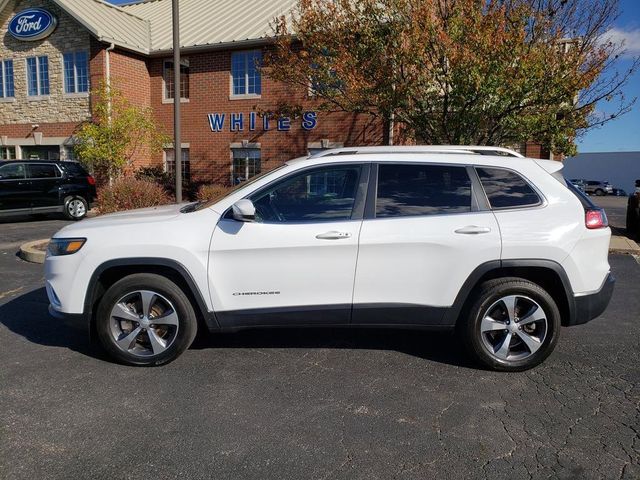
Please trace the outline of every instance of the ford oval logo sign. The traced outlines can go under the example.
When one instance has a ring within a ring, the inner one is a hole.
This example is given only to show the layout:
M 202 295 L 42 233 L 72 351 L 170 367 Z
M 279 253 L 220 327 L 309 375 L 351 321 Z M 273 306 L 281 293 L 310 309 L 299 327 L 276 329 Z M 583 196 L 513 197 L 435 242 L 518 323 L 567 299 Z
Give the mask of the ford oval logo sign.
M 37 8 L 24 10 L 15 15 L 9 24 L 9 33 L 17 39 L 27 41 L 35 41 L 43 39 L 50 35 L 56 27 L 57 23 L 56 17 L 48 11 Z

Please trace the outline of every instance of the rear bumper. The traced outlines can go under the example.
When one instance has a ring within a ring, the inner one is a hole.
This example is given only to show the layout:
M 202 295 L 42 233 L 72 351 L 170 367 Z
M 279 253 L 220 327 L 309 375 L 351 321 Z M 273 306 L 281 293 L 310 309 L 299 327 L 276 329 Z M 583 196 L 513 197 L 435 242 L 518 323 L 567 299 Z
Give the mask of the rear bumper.
M 610 272 L 599 291 L 592 294 L 573 297 L 574 303 L 573 311 L 568 325 L 578 325 L 586 323 L 602 314 L 608 306 L 613 293 L 615 282 L 615 278 Z

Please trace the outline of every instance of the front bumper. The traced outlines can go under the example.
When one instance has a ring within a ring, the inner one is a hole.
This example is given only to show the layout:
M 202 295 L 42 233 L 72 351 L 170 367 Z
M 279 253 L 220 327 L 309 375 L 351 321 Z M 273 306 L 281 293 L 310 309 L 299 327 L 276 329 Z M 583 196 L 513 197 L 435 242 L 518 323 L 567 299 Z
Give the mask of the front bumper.
M 57 320 L 59 320 L 66 325 L 76 330 L 89 334 L 90 332 L 89 326 L 89 322 L 85 314 L 74 314 L 66 313 L 55 310 L 53 306 L 50 303 L 48 310 L 50 315 Z
M 599 291 L 592 294 L 573 297 L 574 302 L 574 306 L 571 317 L 568 325 L 578 325 L 586 323 L 602 314 L 608 306 L 613 293 L 615 282 L 615 278 L 610 272 Z

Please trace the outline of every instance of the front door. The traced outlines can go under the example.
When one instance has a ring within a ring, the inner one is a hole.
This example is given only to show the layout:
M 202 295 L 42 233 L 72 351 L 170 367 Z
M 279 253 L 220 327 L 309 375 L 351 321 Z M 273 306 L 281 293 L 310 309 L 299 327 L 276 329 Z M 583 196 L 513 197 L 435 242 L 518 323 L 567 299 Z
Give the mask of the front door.
M 501 239 L 497 222 L 492 211 L 482 211 L 475 199 L 472 184 L 480 184 L 469 175 L 474 172 L 464 166 L 453 165 L 413 164 L 388 163 L 378 165 L 375 204 L 370 215 L 364 220 L 361 232 L 354 296 L 353 324 L 394 324 L 439 325 L 444 322 L 448 307 L 452 306 L 464 283 L 476 267 L 486 262 L 500 259 Z
M 25 209 L 27 212 L 31 207 L 31 202 L 29 188 L 29 183 L 26 177 L 26 166 L 22 163 L 11 163 L 0 166 L 0 210 L 8 210 Z
M 213 234 L 209 270 L 211 294 L 219 322 L 226 327 L 255 325 L 346 324 L 350 318 L 359 235 L 369 170 L 368 165 L 352 164 L 340 164 L 330 166 L 314 167 L 293 173 L 263 188 L 249 197 L 256 207 L 256 221 L 251 223 L 235 221 L 229 214 L 219 222 Z

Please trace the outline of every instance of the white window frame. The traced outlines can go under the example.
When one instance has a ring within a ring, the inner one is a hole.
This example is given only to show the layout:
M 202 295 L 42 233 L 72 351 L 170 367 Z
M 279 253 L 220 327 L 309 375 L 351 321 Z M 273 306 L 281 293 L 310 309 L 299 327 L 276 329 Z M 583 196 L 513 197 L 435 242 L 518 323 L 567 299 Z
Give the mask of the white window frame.
M 15 60 L 11 58 L 4 59 L 0 59 L 0 80 L 2 83 L 2 92 L 3 94 L 0 98 L 0 102 L 11 102 L 15 101 Z M 12 62 L 13 96 L 7 96 L 6 91 L 6 85 L 7 87 L 6 78 L 6 73 L 5 62 L 10 61 Z
M 17 158 L 17 147 L 12 145 L 3 145 L 1 146 L 0 147 L 0 160 L 16 160 Z M 13 157 L 11 157 L 10 153 L 8 156 L 7 154 L 11 149 L 13 153 Z
M 88 97 L 91 89 L 90 78 L 90 52 L 86 50 L 73 50 L 71 51 L 62 52 L 60 59 L 62 67 L 63 78 L 62 85 L 62 92 L 65 97 Z M 85 53 L 87 56 L 87 92 L 78 92 L 78 79 L 76 59 L 77 53 Z M 64 57 L 65 54 L 73 54 L 74 85 L 75 92 L 71 93 L 66 92 L 66 79 L 67 81 Z
M 49 61 L 49 55 L 35 55 L 37 56 L 25 57 L 25 75 L 26 85 L 27 101 L 36 101 L 50 98 L 51 87 L 50 80 L 50 74 L 51 64 Z M 28 60 L 31 58 L 35 58 L 36 75 L 36 79 L 37 95 L 29 95 L 29 71 Z M 40 71 L 40 57 L 46 57 L 47 59 L 48 70 L 47 71 L 47 76 L 49 87 L 49 94 L 42 94 L 41 91 L 42 85 Z
M 174 102 L 174 99 L 167 97 L 167 86 L 165 76 L 166 78 L 167 63 L 173 64 L 173 59 L 164 59 L 162 65 L 162 103 L 169 104 Z M 187 74 L 190 83 L 190 63 L 188 58 L 181 58 L 180 62 L 182 66 L 187 67 L 189 70 Z M 179 88 L 180 92 L 180 103 L 189 103 L 190 99 L 189 97 L 182 97 L 181 86 L 180 84 Z M 190 96 L 191 85 L 189 85 L 189 94 Z M 175 85 L 174 88 L 175 91 Z
M 190 143 L 182 143 L 181 150 L 181 156 L 186 155 L 186 159 L 181 159 L 181 165 L 183 176 L 183 183 L 186 181 L 191 182 L 190 153 Z M 169 168 L 168 151 L 173 151 L 174 161 L 174 169 L 175 167 L 175 150 L 173 144 L 169 144 L 163 146 L 163 165 L 165 173 L 170 173 Z M 184 179 L 184 170 L 185 172 L 184 164 L 189 163 L 189 179 Z
M 255 165 L 254 168 L 254 176 L 262 172 L 262 150 L 259 144 L 254 144 L 240 145 L 232 144 L 230 152 L 231 156 L 230 175 L 231 185 L 237 185 L 236 180 L 234 177 L 235 169 L 234 163 L 236 159 L 234 153 L 238 151 L 245 150 L 245 151 L 252 150 L 260 152 L 259 165 L 260 163 L 260 171 L 255 173 Z M 248 156 L 245 156 L 244 159 L 246 162 L 245 166 L 244 179 L 240 183 L 245 182 L 254 177 L 249 175 L 249 160 L 257 160 L 256 158 L 252 158 Z
M 261 62 L 263 59 L 263 52 L 259 49 L 253 49 L 251 50 L 244 50 L 231 52 L 230 61 L 229 79 L 230 87 L 230 93 L 229 100 L 254 99 L 262 97 L 263 86 L 262 82 L 263 78 L 260 72 L 260 94 L 251 93 L 247 93 L 249 82 L 249 57 L 251 53 L 259 52 L 261 57 Z M 233 59 L 234 55 L 243 55 L 245 62 L 245 71 L 244 94 L 234 94 L 233 73 Z

